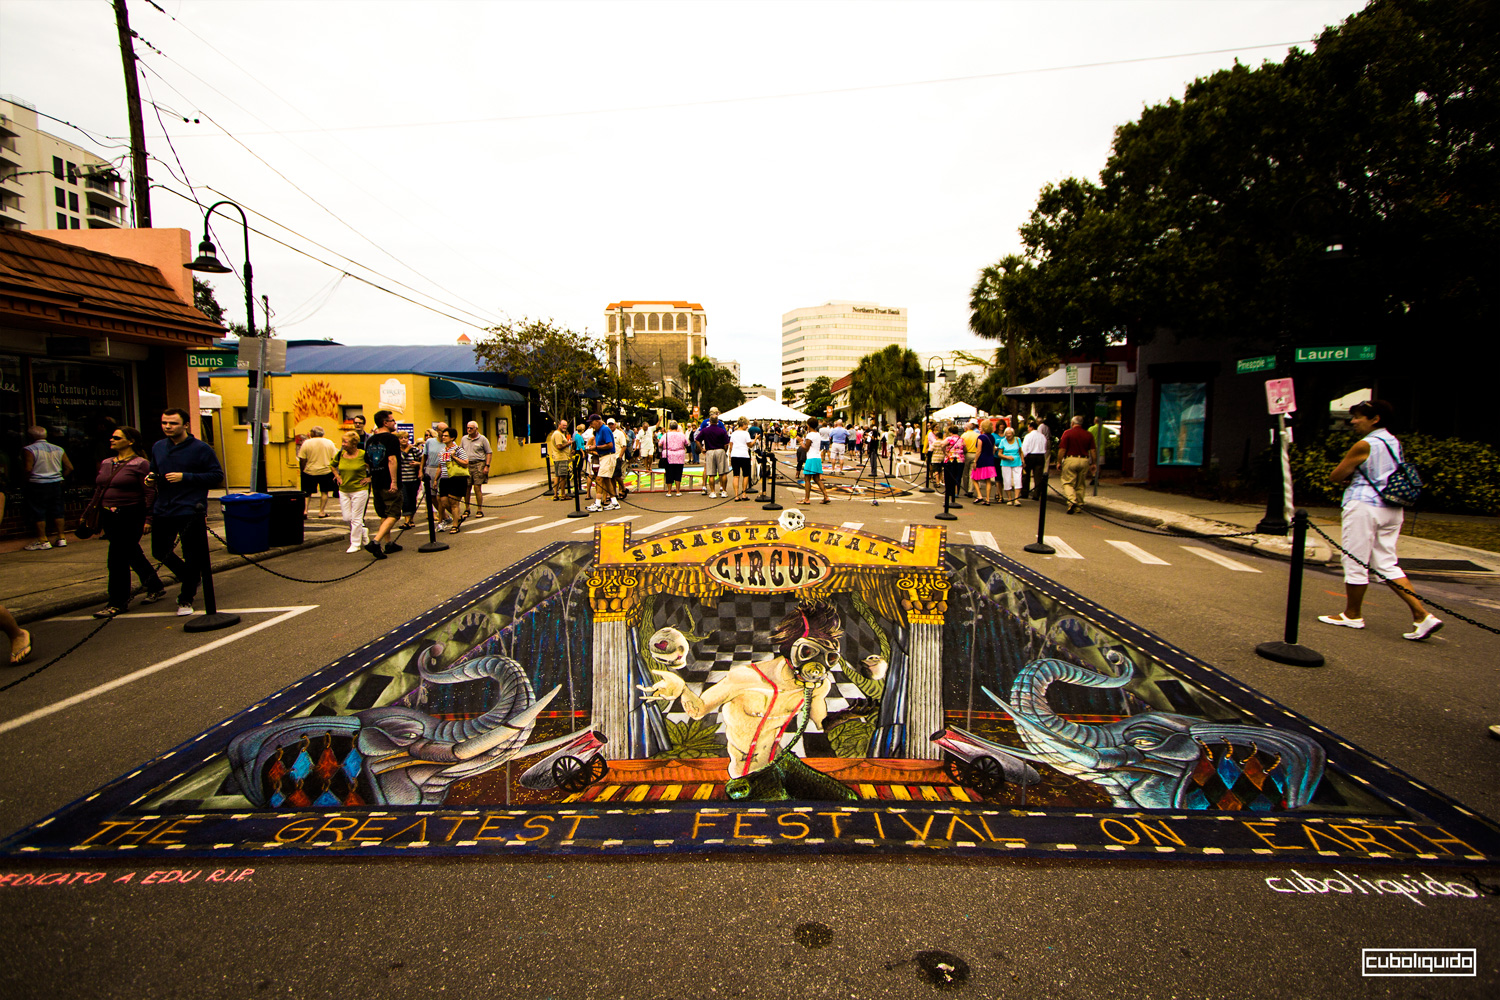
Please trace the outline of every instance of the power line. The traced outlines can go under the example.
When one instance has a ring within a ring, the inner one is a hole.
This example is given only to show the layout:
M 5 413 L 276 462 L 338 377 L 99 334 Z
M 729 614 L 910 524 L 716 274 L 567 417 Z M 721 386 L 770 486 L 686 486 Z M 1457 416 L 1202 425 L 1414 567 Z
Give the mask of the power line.
M 359 275 L 343 270 L 336 265 L 315 256 L 262 230 L 249 226 L 250 231 L 258 235 L 320 264 L 338 270 L 355 280 L 407 302 L 461 324 L 487 333 L 488 328 L 456 316 L 392 290 Z M 154 186 L 186 201 L 193 201 L 190 197 L 164 185 L 159 184 Z
M 236 136 L 198 107 L 197 114 L 208 121 L 239 146 L 337 222 L 381 253 L 423 280 L 476 309 L 484 309 L 478 304 L 465 300 L 463 296 L 417 270 L 362 233 L 262 157 Z M 162 53 L 164 57 L 196 80 L 256 120 L 266 124 L 263 120 L 174 59 Z M 149 70 L 181 97 L 188 99 L 157 70 L 144 61 L 140 61 L 141 65 Z M 486 317 L 490 323 L 498 322 L 493 317 Z
M 460 126 L 584 116 L 645 112 L 839 95 L 873 91 L 930 86 L 993 79 L 1064 72 L 1242 52 L 1261 49 L 1289 47 L 1299 42 L 1279 42 L 1182 53 L 1108 60 L 1104 61 L 921 80 L 680 102 L 479 118 L 347 126 L 315 129 L 289 129 L 266 132 L 243 132 L 242 135 L 288 135 L 319 131 L 332 132 Z

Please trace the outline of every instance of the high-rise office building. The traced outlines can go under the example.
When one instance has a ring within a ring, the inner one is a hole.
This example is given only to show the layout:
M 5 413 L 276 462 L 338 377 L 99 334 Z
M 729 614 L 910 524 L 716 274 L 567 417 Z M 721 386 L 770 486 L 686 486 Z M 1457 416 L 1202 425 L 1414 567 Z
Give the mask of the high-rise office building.
M 0 228 L 29 230 L 122 228 L 128 226 L 125 214 L 126 201 L 120 175 L 108 161 L 65 140 L 39 130 L 36 109 L 14 98 L 0 98 Z
M 622 372 L 633 366 L 640 368 L 659 384 L 665 383 L 667 395 L 685 399 L 685 390 L 678 371 L 680 365 L 707 354 L 707 318 L 702 304 L 677 300 L 622 300 L 608 304 L 605 316 L 607 366 L 613 372 Z
M 853 370 L 861 357 L 894 343 L 905 348 L 907 341 L 907 310 L 903 307 L 890 307 L 868 302 L 831 301 L 822 305 L 799 308 L 782 314 L 782 389 L 791 388 L 800 399 L 809 383 L 821 376 L 835 380 Z

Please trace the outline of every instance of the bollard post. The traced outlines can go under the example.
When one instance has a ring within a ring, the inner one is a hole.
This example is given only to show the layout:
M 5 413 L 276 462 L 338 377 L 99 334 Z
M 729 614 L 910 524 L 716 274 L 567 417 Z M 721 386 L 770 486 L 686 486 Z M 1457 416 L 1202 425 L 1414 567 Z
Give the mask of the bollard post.
M 573 463 L 573 487 L 572 492 L 575 505 L 575 510 L 566 514 L 567 518 L 579 518 L 588 516 L 588 512 L 581 509 L 580 498 L 582 483 L 582 472 L 583 460 L 581 456 L 575 456 Z
M 1041 472 L 1040 489 L 1039 516 L 1036 541 L 1023 546 L 1024 551 L 1039 554 L 1055 554 L 1056 550 L 1044 541 L 1046 515 L 1048 499 L 1048 482 L 1045 464 Z
M 934 519 L 948 521 L 957 519 L 956 515 L 950 513 L 950 500 L 951 494 L 947 487 L 947 481 L 946 470 L 944 470 L 943 511 L 934 515 Z
M 763 505 L 762 509 L 768 511 L 779 511 L 784 508 L 776 502 L 776 496 L 777 480 L 779 477 L 779 472 L 776 467 L 773 454 L 771 465 L 771 489 L 769 502 Z
M 1257 655 L 1283 664 L 1313 668 L 1323 666 L 1326 660 L 1321 654 L 1298 643 L 1301 595 L 1308 517 L 1306 510 L 1298 507 L 1293 514 L 1292 529 L 1293 550 L 1289 575 L 1284 633 L 1284 640 L 1261 643 L 1256 648 Z
M 447 550 L 449 546 L 444 542 L 439 542 L 436 538 L 434 506 L 431 490 L 431 478 L 424 473 L 423 478 L 423 492 L 427 514 L 429 534 L 429 541 L 418 547 L 417 552 L 435 552 Z
M 774 462 L 769 460 L 766 452 L 763 448 L 758 452 L 760 463 L 760 492 L 754 501 L 763 504 L 770 502 L 771 498 L 766 495 L 766 483 L 767 469 L 770 467 L 774 476 Z
M 183 626 L 184 632 L 197 633 L 231 627 L 240 623 L 241 617 L 236 614 L 218 612 L 212 574 L 211 555 L 209 551 L 205 504 L 198 507 L 199 517 L 195 527 L 201 530 L 199 552 L 202 558 L 201 577 L 206 613 L 188 619 Z M 185 541 L 183 555 L 187 556 Z
M 925 465 L 925 472 L 924 485 L 917 491 L 921 493 L 930 494 L 935 492 L 931 485 L 932 475 L 931 477 L 932 470 L 931 451 L 924 453 Z

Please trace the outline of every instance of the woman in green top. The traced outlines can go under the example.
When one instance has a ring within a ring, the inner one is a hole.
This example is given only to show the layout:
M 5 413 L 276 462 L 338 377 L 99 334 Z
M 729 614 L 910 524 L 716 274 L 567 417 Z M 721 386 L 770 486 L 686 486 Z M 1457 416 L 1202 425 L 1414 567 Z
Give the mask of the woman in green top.
M 369 498 L 370 477 L 364 451 L 359 447 L 359 435 L 353 432 L 344 434 L 344 443 L 333 464 L 333 474 L 338 485 L 342 519 L 350 525 L 350 543 L 347 553 L 357 553 L 368 540 L 369 533 L 363 522 Z

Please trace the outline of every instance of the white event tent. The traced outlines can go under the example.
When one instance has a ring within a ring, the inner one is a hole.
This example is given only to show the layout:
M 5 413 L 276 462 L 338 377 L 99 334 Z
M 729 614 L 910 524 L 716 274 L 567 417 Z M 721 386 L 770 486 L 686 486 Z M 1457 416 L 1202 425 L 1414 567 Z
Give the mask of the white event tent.
M 721 419 L 726 423 L 733 423 L 742 415 L 754 420 L 792 421 L 798 422 L 808 419 L 808 415 L 783 404 L 767 396 L 757 395 L 756 397 L 739 406 L 721 414 Z

